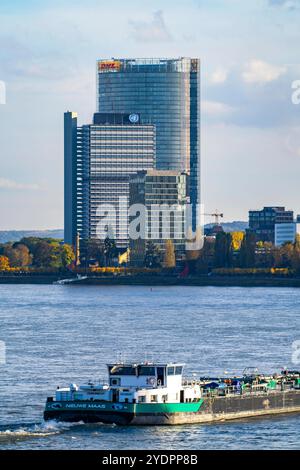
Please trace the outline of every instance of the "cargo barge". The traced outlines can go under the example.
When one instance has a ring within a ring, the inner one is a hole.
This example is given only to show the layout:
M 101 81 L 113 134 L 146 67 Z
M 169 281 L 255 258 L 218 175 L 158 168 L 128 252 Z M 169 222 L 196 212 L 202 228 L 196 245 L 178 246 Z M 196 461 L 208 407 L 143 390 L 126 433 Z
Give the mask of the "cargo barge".
M 279 414 L 300 412 L 300 372 L 284 370 L 279 374 L 267 375 L 259 374 L 257 370 L 251 369 L 245 370 L 241 376 L 225 377 L 203 377 L 189 379 L 183 377 L 183 363 L 152 363 L 146 362 L 137 364 L 125 363 L 108 364 L 108 382 L 92 382 L 79 386 L 73 384 L 65 388 L 58 387 L 54 397 L 47 398 L 44 414 L 44 419 L 70 422 L 103 423 L 126 425 L 170 425 L 213 422 Z

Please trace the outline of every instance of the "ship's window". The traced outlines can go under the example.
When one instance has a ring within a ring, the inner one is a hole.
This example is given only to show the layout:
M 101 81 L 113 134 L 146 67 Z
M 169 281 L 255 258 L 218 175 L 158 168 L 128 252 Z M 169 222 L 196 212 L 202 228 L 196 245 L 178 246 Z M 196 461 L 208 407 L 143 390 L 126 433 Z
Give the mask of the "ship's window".
M 176 368 L 172 367 L 168 367 L 167 374 L 170 375 L 174 375 L 175 370 L 174 369 Z
M 157 395 L 151 395 L 151 402 L 157 402 Z
M 181 375 L 182 373 L 182 366 L 177 366 L 175 369 L 175 375 Z
M 146 396 L 139 396 L 139 402 L 142 403 L 146 402 Z
M 164 403 L 168 401 L 168 395 L 162 395 L 162 402 Z
M 155 367 L 143 366 L 138 368 L 138 374 L 141 376 L 155 376 Z
M 157 367 L 157 384 L 162 386 L 163 384 L 164 386 L 165 376 L 164 378 L 165 374 L 165 370 L 164 367 Z
M 109 371 L 110 375 L 134 375 L 136 374 L 135 369 L 134 367 L 112 366 Z

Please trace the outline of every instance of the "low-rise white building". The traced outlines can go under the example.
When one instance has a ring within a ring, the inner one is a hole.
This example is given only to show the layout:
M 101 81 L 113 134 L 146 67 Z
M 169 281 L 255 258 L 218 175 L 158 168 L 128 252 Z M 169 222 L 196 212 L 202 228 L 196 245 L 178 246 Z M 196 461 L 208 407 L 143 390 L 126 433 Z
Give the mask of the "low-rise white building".
M 292 222 L 294 223 L 285 223 L 275 224 L 275 246 L 282 246 L 283 244 L 288 242 L 293 243 L 295 242 L 297 233 L 298 234 L 300 234 L 300 223 Z

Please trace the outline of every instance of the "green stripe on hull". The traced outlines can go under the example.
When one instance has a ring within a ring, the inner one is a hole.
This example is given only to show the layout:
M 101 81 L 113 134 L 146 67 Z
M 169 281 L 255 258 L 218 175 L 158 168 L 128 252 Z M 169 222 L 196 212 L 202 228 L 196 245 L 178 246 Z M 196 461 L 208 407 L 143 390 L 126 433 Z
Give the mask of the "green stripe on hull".
M 133 411 L 135 415 L 147 413 L 153 414 L 156 413 L 177 413 L 198 412 L 203 402 L 202 399 L 197 402 L 185 403 L 141 403 L 133 405 L 134 409 Z

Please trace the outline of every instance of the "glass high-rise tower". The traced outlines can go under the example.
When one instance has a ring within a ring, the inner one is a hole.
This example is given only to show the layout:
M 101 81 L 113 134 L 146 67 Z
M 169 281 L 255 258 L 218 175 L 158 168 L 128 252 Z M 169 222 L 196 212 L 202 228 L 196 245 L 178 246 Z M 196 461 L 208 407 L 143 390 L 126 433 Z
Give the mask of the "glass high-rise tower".
M 185 172 L 189 175 L 189 192 L 190 200 L 194 207 L 193 212 L 193 225 L 195 229 L 196 204 L 200 204 L 200 60 L 192 58 L 164 59 L 114 59 L 97 61 L 97 104 L 98 112 L 105 113 L 126 113 L 139 115 L 142 124 L 154 124 L 156 128 L 156 168 L 160 170 L 174 170 Z

